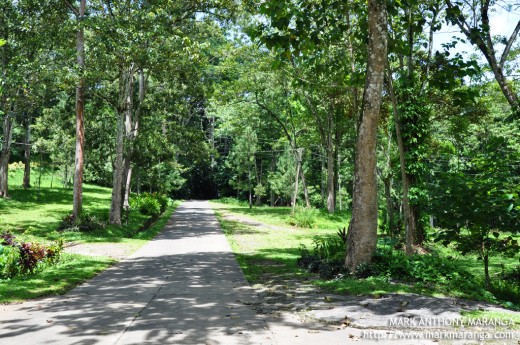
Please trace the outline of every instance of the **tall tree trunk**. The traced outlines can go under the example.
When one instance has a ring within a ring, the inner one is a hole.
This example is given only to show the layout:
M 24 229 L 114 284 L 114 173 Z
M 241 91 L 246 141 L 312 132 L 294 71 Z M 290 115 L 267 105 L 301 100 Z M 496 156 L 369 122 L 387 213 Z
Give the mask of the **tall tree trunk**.
M 124 133 L 123 114 L 118 111 L 117 126 L 116 145 L 115 152 L 116 154 L 114 167 L 113 172 L 113 184 L 111 204 L 109 219 L 110 224 L 121 225 L 121 219 L 122 213 L 121 206 L 123 174 L 123 137 Z
M 128 140 L 127 152 L 125 157 L 124 184 L 123 208 L 128 211 L 129 207 L 129 198 L 131 190 L 132 167 L 131 160 L 134 154 L 134 143 L 136 138 L 137 138 L 139 126 L 139 119 L 146 92 L 146 78 L 142 69 L 139 69 L 138 90 L 138 105 L 135 109 L 133 99 L 133 65 L 131 68 L 131 76 L 129 82 L 131 84 L 130 89 L 129 110 L 126 114 L 125 124 L 126 136 Z
M 403 139 L 401 129 L 401 125 L 398 107 L 393 86 L 392 73 L 389 68 L 388 78 L 387 79 L 389 92 L 393 110 L 393 115 L 396 132 L 396 136 L 398 145 L 403 192 L 402 203 L 405 222 L 405 248 L 407 255 L 413 254 L 413 247 L 416 230 L 416 222 L 411 207 L 409 199 L 409 189 L 412 182 L 411 177 L 406 171 L 406 160 L 405 158 L 406 150 Z
M 294 214 L 295 213 L 296 205 L 299 189 L 299 184 L 301 165 L 300 163 L 301 149 L 295 149 L 296 169 L 295 178 L 295 182 L 294 191 L 291 203 L 292 209 L 292 214 Z
M 13 129 L 13 122 L 11 113 L 6 113 L 4 119 L 3 138 L 2 147 L 0 153 L 0 198 L 9 198 L 8 187 L 8 167 L 11 150 L 10 148 Z
M 327 151 L 327 209 L 330 214 L 333 214 L 335 211 L 335 198 L 334 164 L 334 152 L 332 146 L 332 142 L 330 134 L 327 147 L 326 153 Z
M 84 35 L 83 20 L 86 8 L 86 0 L 80 0 L 79 9 L 77 15 L 77 19 L 79 26 L 77 34 L 77 64 L 80 76 L 76 90 L 76 139 L 75 162 L 74 187 L 73 192 L 73 209 L 72 213 L 75 220 L 79 219 L 82 209 L 82 192 L 84 161 L 84 104 L 84 80 L 85 58 L 85 48 Z
M 117 123 L 115 152 L 116 156 L 114 164 L 112 198 L 109 220 L 110 224 L 121 225 L 122 208 L 123 206 L 125 163 L 124 150 L 124 141 L 125 123 L 128 117 L 128 112 L 132 110 L 131 106 L 132 96 L 133 65 L 132 67 L 122 66 L 120 85 L 120 108 L 117 113 Z
M 30 129 L 31 121 L 31 117 L 29 114 L 25 122 L 25 127 L 24 150 L 24 167 L 23 188 L 27 189 L 31 187 L 31 183 L 30 178 L 31 174 L 31 170 L 30 166 L 31 162 L 31 134 Z
M 304 198 L 306 206 L 306 208 L 310 208 L 310 202 L 308 190 L 306 181 L 305 176 L 305 172 L 303 168 L 302 162 L 300 159 L 300 167 L 301 173 L 302 187 L 304 194 Z M 301 149 L 302 151 L 301 155 L 300 153 L 300 158 L 302 157 L 303 149 Z
M 354 175 L 353 198 L 352 218 L 349 227 L 346 244 L 346 252 L 345 267 L 352 272 L 359 264 L 371 262 L 372 256 L 376 248 L 377 240 L 378 209 L 377 200 L 376 148 L 377 138 L 377 132 L 380 110 L 387 54 L 387 27 L 386 2 L 382 0 L 368 0 L 368 24 L 369 32 L 367 73 L 366 77 L 363 104 L 363 111 L 360 121 L 356 146 L 355 170 Z

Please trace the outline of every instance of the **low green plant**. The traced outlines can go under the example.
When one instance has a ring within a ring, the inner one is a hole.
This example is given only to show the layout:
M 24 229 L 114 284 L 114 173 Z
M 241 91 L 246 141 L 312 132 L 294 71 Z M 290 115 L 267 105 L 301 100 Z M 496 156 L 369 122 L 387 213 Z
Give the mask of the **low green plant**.
M 323 260 L 335 260 L 344 258 L 346 248 L 345 243 L 338 235 L 333 237 L 315 237 L 313 240 L 314 249 L 313 250 L 315 254 Z
M 100 220 L 96 216 L 89 214 L 91 213 L 84 212 L 76 222 L 74 215 L 70 214 L 63 218 L 58 226 L 57 230 L 61 232 L 69 231 L 70 232 L 78 231 L 87 233 L 105 229 L 106 223 Z
M 14 235 L 9 231 L 4 231 L 0 238 L 3 240 L 0 247 L 2 249 L 0 253 L 0 269 L 3 278 L 11 278 L 19 274 L 25 275 L 28 274 L 33 274 L 37 271 L 41 271 L 46 265 L 55 265 L 59 260 L 63 246 L 63 240 L 59 239 L 49 246 L 35 242 L 16 242 Z
M 13 247 L 4 246 L 0 245 L 0 278 L 7 279 L 18 275 L 20 271 L 18 263 L 19 261 L 19 252 L 17 248 Z
M 319 211 L 313 208 L 309 208 L 297 207 L 294 213 L 291 217 L 289 221 L 290 224 L 293 225 L 304 228 L 312 228 L 316 224 Z

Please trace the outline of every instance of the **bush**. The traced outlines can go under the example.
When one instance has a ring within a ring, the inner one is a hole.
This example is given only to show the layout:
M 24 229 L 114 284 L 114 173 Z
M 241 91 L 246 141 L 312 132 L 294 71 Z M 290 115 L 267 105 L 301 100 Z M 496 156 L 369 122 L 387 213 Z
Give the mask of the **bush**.
M 293 225 L 304 228 L 312 228 L 316 222 L 318 214 L 318 210 L 313 208 L 309 208 L 297 207 L 293 215 L 289 221 L 290 224 Z
M 320 259 L 325 260 L 336 260 L 343 259 L 345 256 L 346 246 L 344 241 L 339 237 L 315 237 L 313 240 L 314 247 L 313 251 Z
M 345 272 L 344 265 L 345 247 L 345 243 L 340 236 L 335 237 L 316 237 L 313 239 L 314 247 L 311 253 L 304 245 L 300 249 L 300 256 L 297 261 L 298 267 L 305 269 L 312 273 L 318 273 L 321 279 L 331 280 L 340 274 Z M 341 235 L 339 231 L 337 235 Z
M 11 278 L 19 274 L 20 271 L 18 263 L 19 261 L 19 250 L 15 247 L 4 246 L 0 245 L 0 278 L 3 279 Z
M 17 243 L 14 236 L 9 231 L 5 231 L 0 237 L 3 241 L 0 246 L 0 272 L 1 278 L 11 278 L 19 274 L 32 274 L 39 270 L 43 269 L 47 265 L 54 265 L 59 261 L 63 247 L 63 240 L 59 239 L 51 245 L 47 246 L 43 244 L 34 242 L 25 242 Z
M 94 216 L 88 213 L 84 212 L 80 217 L 79 221 L 75 221 L 75 220 L 72 214 L 66 216 L 61 222 L 58 226 L 57 231 L 68 231 L 72 232 L 76 231 L 83 232 L 92 232 L 98 230 L 102 230 L 106 227 L 106 223 L 101 221 Z
M 141 214 L 153 217 L 157 217 L 165 211 L 169 203 L 169 199 L 166 195 L 162 194 L 154 193 L 142 193 L 141 195 L 135 196 L 130 199 L 130 205 L 131 209 L 137 209 Z

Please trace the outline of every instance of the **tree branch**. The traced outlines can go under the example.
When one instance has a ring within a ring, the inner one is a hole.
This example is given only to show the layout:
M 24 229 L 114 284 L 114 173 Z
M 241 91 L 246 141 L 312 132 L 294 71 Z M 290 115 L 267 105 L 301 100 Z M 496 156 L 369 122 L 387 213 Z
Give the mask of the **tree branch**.
M 499 67 L 502 69 L 506 61 L 509 54 L 511 48 L 516 38 L 516 37 L 520 31 L 520 20 L 519 20 L 515 28 L 515 29 L 507 42 L 506 47 L 505 47 L 503 52 L 499 63 Z
M 79 10 L 74 7 L 68 0 L 64 0 L 65 3 L 70 10 L 74 13 L 76 17 L 79 17 L 80 15 Z

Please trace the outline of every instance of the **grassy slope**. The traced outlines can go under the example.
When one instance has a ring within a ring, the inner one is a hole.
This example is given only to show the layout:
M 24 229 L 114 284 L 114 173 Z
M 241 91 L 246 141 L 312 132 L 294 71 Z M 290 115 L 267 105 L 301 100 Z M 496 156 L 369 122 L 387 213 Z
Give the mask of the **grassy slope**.
M 61 219 L 71 212 L 72 206 L 72 189 L 63 189 L 55 178 L 52 182 L 54 188 L 50 188 L 52 177 L 47 174 L 43 174 L 41 182 L 41 188 L 38 188 L 37 173 L 33 174 L 33 188 L 26 190 L 20 187 L 22 182 L 22 170 L 10 174 L 9 186 L 11 199 L 0 199 L 0 231 L 10 228 L 19 241 L 35 241 L 47 243 L 61 237 L 64 241 L 112 243 L 119 242 L 129 246 L 132 250 L 136 250 L 157 234 L 164 226 L 179 203 L 174 203 L 152 227 L 144 232 L 136 233 L 147 217 L 133 211 L 129 218 L 128 224 L 121 227 L 109 226 L 105 229 L 91 233 L 69 232 L 60 233 L 55 230 Z M 57 266 L 48 268 L 44 271 L 28 277 L 19 277 L 9 280 L 0 281 L 0 303 L 16 301 L 32 298 L 63 293 L 107 268 L 115 262 L 111 259 L 106 257 L 91 257 L 69 254 L 63 254 L 63 260 Z M 111 189 L 85 184 L 83 198 L 84 211 L 105 220 L 110 207 Z
M 296 266 L 296 260 L 299 255 L 299 248 L 302 243 L 312 249 L 312 238 L 317 235 L 333 236 L 337 230 L 347 224 L 348 216 L 339 217 L 338 221 L 324 212 L 318 216 L 317 229 L 305 229 L 292 227 L 285 231 L 263 227 L 259 229 L 248 226 L 235 221 L 225 220 L 220 215 L 219 219 L 229 239 L 243 269 L 250 282 L 255 283 L 260 281 L 269 275 L 282 275 L 289 278 L 304 275 Z M 334 281 L 315 280 L 316 284 L 324 288 L 338 293 L 351 294 L 372 294 L 376 295 L 393 292 L 404 293 L 418 293 L 437 296 L 473 297 L 455 289 L 442 286 L 419 286 L 392 282 L 380 277 L 373 277 L 365 279 L 345 279 Z M 224 212 L 248 217 L 259 222 L 276 225 L 287 225 L 290 214 L 290 208 L 274 208 L 265 207 L 249 209 L 246 205 L 212 202 L 217 214 Z M 482 276 L 483 269 L 481 262 L 477 260 L 475 256 L 463 256 L 451 249 L 440 246 L 435 246 L 430 249 L 443 257 L 450 256 L 464 268 L 478 277 Z M 493 258 L 490 267 L 492 274 L 500 271 L 502 265 L 511 267 L 518 264 L 518 254 L 516 258 Z M 273 260 L 279 265 L 268 265 L 262 264 Z

